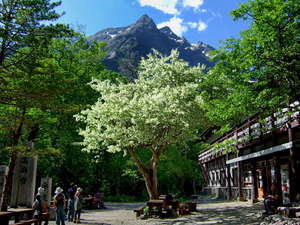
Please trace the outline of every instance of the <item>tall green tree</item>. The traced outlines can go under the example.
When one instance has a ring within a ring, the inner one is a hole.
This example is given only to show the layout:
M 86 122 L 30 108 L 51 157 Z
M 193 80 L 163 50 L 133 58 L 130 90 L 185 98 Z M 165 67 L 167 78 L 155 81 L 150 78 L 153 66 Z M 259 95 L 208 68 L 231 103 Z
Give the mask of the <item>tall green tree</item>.
M 238 9 L 232 11 L 231 14 L 235 20 L 241 19 L 249 21 L 250 25 L 248 30 L 241 32 L 241 39 L 230 38 L 226 40 L 221 48 L 214 52 L 214 59 L 218 60 L 217 64 L 207 75 L 202 87 L 203 93 L 208 111 L 208 114 L 212 120 L 232 125 L 257 112 L 266 113 L 274 112 L 282 107 L 285 107 L 294 100 L 299 99 L 300 94 L 299 90 L 300 80 L 300 42 L 299 38 L 300 28 L 300 5 L 298 1 L 294 0 L 250 0 L 240 5 Z
M 19 55 L 19 58 L 12 58 L 15 60 L 5 60 L 17 52 L 18 52 L 20 48 L 27 46 L 40 46 L 43 44 L 47 45 L 48 41 L 56 37 L 63 37 L 68 34 L 72 35 L 73 31 L 63 24 L 47 24 L 46 22 L 57 20 L 62 14 L 56 12 L 55 8 L 61 4 L 61 1 L 39 0 L 1 0 L 0 3 L 0 68 L 6 68 L 12 65 L 19 63 L 24 59 L 32 56 L 32 52 L 28 52 Z
M 1 132 L 6 134 L 7 140 L 6 146 L 10 146 L 10 158 L 8 179 L 5 188 L 4 200 L 2 206 L 4 211 L 8 204 L 11 187 L 12 172 L 16 158 L 21 149 L 29 150 L 26 147 L 26 142 L 31 141 L 36 142 L 36 147 L 40 149 L 61 149 L 72 148 L 72 142 L 79 141 L 78 135 L 76 131 L 78 125 L 72 117 L 72 115 L 77 113 L 89 104 L 96 100 L 94 91 L 85 83 L 91 81 L 91 77 L 103 78 L 113 77 L 118 75 L 106 71 L 101 63 L 104 57 L 103 44 L 95 43 L 89 43 L 81 36 L 62 39 L 56 39 L 49 42 L 47 46 L 41 46 L 32 52 L 33 57 L 24 59 L 22 62 L 7 69 L 2 74 L 6 81 L 3 96 L 10 96 L 10 100 L 5 104 L 0 105 L 0 113 L 6 115 L 0 121 L 0 128 Z M 31 47 L 25 47 L 19 50 L 20 54 L 24 52 L 31 51 Z M 19 53 L 15 53 L 14 57 L 18 57 Z M 38 138 L 38 134 L 41 134 L 41 138 Z
M 201 100 L 198 96 L 199 83 L 203 74 L 201 67 L 189 67 L 187 63 L 179 59 L 177 51 L 173 51 L 170 56 L 164 57 L 155 51 L 154 54 L 150 54 L 148 59 L 143 59 L 140 64 L 138 75 L 139 78 L 133 83 L 123 84 L 115 84 L 94 80 L 91 85 L 96 90 L 100 93 L 99 100 L 89 109 L 83 111 L 76 118 L 86 124 L 86 128 L 79 133 L 85 137 L 83 143 L 87 151 L 101 149 L 103 145 L 107 147 L 107 151 L 112 152 L 123 152 L 130 155 L 144 179 L 150 199 L 157 199 L 159 195 L 158 190 L 158 166 L 160 162 L 160 158 L 164 151 L 171 145 L 193 139 L 196 135 L 197 129 L 201 124 L 203 117 L 201 106 Z M 150 157 L 146 160 L 142 160 L 139 156 L 139 152 L 149 152 Z
M 57 20 L 61 15 L 55 11 L 55 8 L 60 5 L 61 1 L 39 0 L 1 0 L 0 5 L 0 105 L 2 110 L 18 115 L 8 127 L 10 132 L 11 139 L 8 141 L 11 147 L 11 151 L 8 176 L 7 176 L 3 200 L 1 204 L 1 209 L 6 211 L 9 200 L 12 182 L 12 177 L 17 155 L 17 148 L 22 134 L 26 116 L 29 113 L 27 104 L 36 104 L 40 105 L 43 101 L 47 101 L 51 94 L 43 91 L 47 88 L 43 84 L 39 85 L 33 81 L 38 81 L 43 71 L 37 71 L 36 67 L 41 68 L 41 64 L 47 65 L 50 62 L 42 62 L 40 56 L 45 50 L 53 38 L 64 37 L 74 35 L 73 31 L 66 26 L 61 24 L 55 24 L 47 23 Z M 35 124 L 30 124 L 30 130 L 27 134 L 28 141 L 35 138 L 38 128 Z M 28 79 L 30 75 L 24 75 L 36 72 L 31 83 Z M 22 92 L 20 88 L 24 84 Z M 45 77 L 41 79 L 47 79 L 50 77 Z M 32 98 L 36 100 L 31 103 Z M 33 93 L 28 93 L 30 89 Z M 8 125 L 4 124 L 2 127 Z M 27 85 L 33 85 L 28 87 Z
M 87 179 L 93 177 L 98 180 L 99 171 L 93 175 L 95 163 L 91 162 L 90 157 L 87 153 L 81 151 L 81 147 L 77 144 L 81 139 L 77 131 L 81 125 L 75 122 L 73 115 L 78 113 L 92 104 L 98 99 L 98 94 L 87 84 L 94 78 L 101 80 L 109 80 L 116 83 L 119 79 L 125 82 L 125 79 L 118 74 L 105 69 L 102 63 L 105 54 L 103 43 L 89 43 L 83 38 L 65 40 L 57 40 L 55 44 L 52 48 L 54 54 L 55 61 L 59 64 L 59 68 L 64 71 L 65 76 L 64 87 L 60 89 L 59 100 L 57 107 L 52 108 L 53 115 L 56 119 L 55 123 L 49 124 L 44 132 L 50 139 L 49 145 L 57 149 L 62 153 L 60 163 L 56 164 L 50 172 L 52 174 L 46 174 L 41 171 L 44 175 L 52 175 L 57 178 L 58 185 L 67 185 L 71 182 L 76 182 L 89 188 L 86 189 L 93 189 L 92 185 L 98 185 L 99 183 L 92 184 L 92 182 Z M 85 174 L 85 176 L 78 176 L 78 174 Z M 40 141 L 44 139 L 42 137 Z

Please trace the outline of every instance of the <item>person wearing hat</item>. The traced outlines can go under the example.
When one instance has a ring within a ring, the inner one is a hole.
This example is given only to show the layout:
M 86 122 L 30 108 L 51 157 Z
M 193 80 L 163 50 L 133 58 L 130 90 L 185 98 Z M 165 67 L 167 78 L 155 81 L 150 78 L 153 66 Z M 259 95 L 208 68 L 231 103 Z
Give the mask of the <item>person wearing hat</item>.
M 65 211 L 64 213 L 65 205 L 65 197 L 63 193 L 63 189 L 59 187 L 57 187 L 55 191 L 54 202 L 56 209 L 56 225 L 65 225 Z
M 80 218 L 82 207 L 82 198 L 81 194 L 82 192 L 82 188 L 78 188 L 75 194 L 75 198 L 73 199 L 75 199 L 74 204 L 75 214 L 74 223 L 80 223 Z

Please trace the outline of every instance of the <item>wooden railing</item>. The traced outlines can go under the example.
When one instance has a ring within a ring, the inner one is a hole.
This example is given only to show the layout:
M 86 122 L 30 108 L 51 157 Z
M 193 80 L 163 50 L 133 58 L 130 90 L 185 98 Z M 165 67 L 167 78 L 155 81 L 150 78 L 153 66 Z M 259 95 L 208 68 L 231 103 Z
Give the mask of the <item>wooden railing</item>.
M 300 102 L 298 101 L 293 102 L 290 106 L 282 109 L 282 110 L 271 115 L 262 120 L 260 120 L 258 115 L 254 116 L 246 121 L 241 125 L 231 130 L 223 136 L 215 140 L 212 144 L 221 143 L 227 140 L 233 140 L 236 146 L 249 143 L 257 139 L 261 138 L 267 134 L 271 133 L 275 129 L 282 128 L 289 122 L 296 120 L 300 117 Z M 209 156 L 213 154 L 222 154 L 223 149 L 217 149 L 213 148 L 208 149 L 200 154 L 199 155 L 199 161 L 202 161 Z

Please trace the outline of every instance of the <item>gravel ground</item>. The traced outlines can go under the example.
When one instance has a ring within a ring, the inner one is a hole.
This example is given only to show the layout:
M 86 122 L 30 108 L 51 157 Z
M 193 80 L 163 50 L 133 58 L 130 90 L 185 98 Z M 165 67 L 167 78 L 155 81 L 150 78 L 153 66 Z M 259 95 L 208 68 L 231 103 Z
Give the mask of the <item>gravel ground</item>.
M 175 218 L 165 219 L 153 218 L 142 220 L 144 219 L 136 219 L 133 209 L 144 204 L 145 203 L 130 203 L 126 204 L 122 203 L 106 203 L 107 209 L 85 211 L 82 215 L 81 224 L 98 225 L 194 225 L 198 224 L 207 225 L 219 224 L 228 225 L 275 225 L 300 225 L 300 218 L 294 219 L 290 219 L 276 215 L 267 218 L 262 217 L 263 203 L 257 203 L 252 205 L 247 202 L 239 202 L 214 200 L 204 196 L 201 196 L 197 204 L 197 212 L 193 212 L 192 214 Z M 51 221 L 49 225 L 55 225 L 55 221 Z M 66 222 L 66 225 L 74 225 L 74 223 Z
M 159 219 L 153 218 L 144 220 L 140 219 L 136 219 L 133 209 L 144 204 L 142 203 L 130 203 L 126 204 L 116 203 L 106 203 L 107 209 L 85 211 L 82 215 L 81 224 L 98 225 L 145 225 L 143 224 L 152 225 L 183 225 L 204 224 L 208 225 L 215 224 L 222 224 L 226 225 L 231 224 L 236 225 L 234 224 L 252 225 L 256 224 L 258 225 L 263 221 L 261 217 L 262 204 L 258 203 L 253 206 L 245 202 L 231 202 L 217 201 L 205 198 L 199 200 L 197 207 L 197 212 L 192 213 L 191 215 L 168 219 Z M 55 221 L 51 221 L 49 225 L 55 225 Z M 66 222 L 66 225 L 72 225 L 75 223 Z
M 300 225 L 300 213 L 296 216 L 299 218 L 290 219 L 277 215 L 266 217 L 262 217 L 263 203 L 257 203 L 253 205 L 246 202 L 220 201 L 201 196 L 198 201 L 197 206 L 197 212 L 193 212 L 192 214 L 175 218 L 163 219 L 156 218 L 144 219 L 136 219 L 133 209 L 145 204 L 143 203 L 105 203 L 107 209 L 97 210 L 85 210 L 82 214 L 81 224 L 96 225 L 197 225 L 195 224 L 209 225 L 217 224 L 230 225 Z M 68 222 L 66 220 L 66 225 L 74 225 L 74 223 Z M 49 225 L 56 225 L 54 221 L 50 221 Z M 9 224 L 13 224 L 12 220 Z

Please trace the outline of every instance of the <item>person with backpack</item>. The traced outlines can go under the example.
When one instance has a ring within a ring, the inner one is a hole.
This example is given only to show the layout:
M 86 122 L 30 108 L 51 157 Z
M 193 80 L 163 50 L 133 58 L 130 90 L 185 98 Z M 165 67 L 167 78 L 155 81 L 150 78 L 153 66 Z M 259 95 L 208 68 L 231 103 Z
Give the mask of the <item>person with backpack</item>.
M 37 193 L 35 202 L 34 202 L 32 207 L 34 210 L 34 218 L 40 219 L 39 225 L 41 225 L 43 219 L 45 221 L 44 225 L 48 225 L 49 217 L 47 204 L 44 197 L 44 189 L 41 187 L 38 188 L 38 193 Z M 43 213 L 47 213 L 45 214 L 43 216 Z
M 63 193 L 63 189 L 59 187 L 57 187 L 55 191 L 54 202 L 54 204 L 56 208 L 56 225 L 65 225 L 65 211 L 64 213 L 65 207 L 65 197 Z

